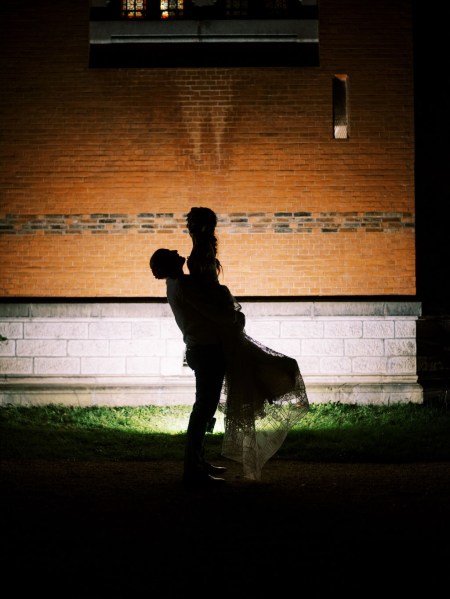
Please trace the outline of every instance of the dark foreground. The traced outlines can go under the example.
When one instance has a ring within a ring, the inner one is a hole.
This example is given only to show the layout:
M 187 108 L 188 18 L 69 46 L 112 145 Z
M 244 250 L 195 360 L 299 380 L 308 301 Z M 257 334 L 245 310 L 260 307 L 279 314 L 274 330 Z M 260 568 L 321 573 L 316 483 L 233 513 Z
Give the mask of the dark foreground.
M 171 462 L 86 463 L 6 460 L 1 462 L 2 584 L 12 598 L 44 592 L 47 597 L 213 597 L 266 597 L 281 593 L 294 597 L 323 596 L 340 593 L 355 597 L 425 592 L 431 598 L 450 586 L 450 463 L 381 464 L 336 464 L 291 462 L 273 459 L 266 465 L 262 482 L 254 483 L 241 478 L 239 465 L 223 461 L 229 468 L 225 487 L 187 490 L 180 485 L 180 464 Z

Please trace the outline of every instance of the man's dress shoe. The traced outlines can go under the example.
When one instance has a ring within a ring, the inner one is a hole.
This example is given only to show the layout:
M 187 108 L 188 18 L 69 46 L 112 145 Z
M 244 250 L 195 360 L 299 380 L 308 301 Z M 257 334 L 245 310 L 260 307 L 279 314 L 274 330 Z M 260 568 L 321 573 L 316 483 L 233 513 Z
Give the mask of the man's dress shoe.
M 227 468 L 222 466 L 215 466 L 211 464 L 207 463 L 205 463 L 205 469 L 207 473 L 214 476 L 217 475 L 222 474 L 226 472 Z

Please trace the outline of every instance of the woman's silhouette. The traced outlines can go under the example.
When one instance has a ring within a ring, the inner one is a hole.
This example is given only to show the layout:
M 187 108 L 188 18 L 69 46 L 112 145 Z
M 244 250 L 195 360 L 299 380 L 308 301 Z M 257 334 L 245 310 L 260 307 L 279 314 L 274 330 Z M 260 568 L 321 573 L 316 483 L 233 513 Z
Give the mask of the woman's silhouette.
M 224 386 L 226 401 L 219 405 L 225 416 L 225 430 L 222 455 L 243 464 L 244 477 L 260 481 L 262 467 L 280 448 L 292 426 L 302 418 L 309 407 L 305 386 L 296 360 L 266 347 L 246 334 L 245 328 L 224 330 L 222 340 L 225 354 L 226 370 Z M 187 216 L 187 227 L 193 243 L 192 251 L 187 261 L 190 273 L 210 293 L 211 301 L 221 301 L 220 285 L 218 279 L 222 267 L 217 256 L 218 243 L 215 232 L 218 217 L 211 209 L 203 207 L 193 207 Z M 245 319 L 238 302 L 234 299 L 236 311 L 242 313 L 242 323 L 244 328 Z
M 217 217 L 214 211 L 205 207 L 192 207 L 187 216 L 187 226 L 189 234 L 192 240 L 192 250 L 187 260 L 187 264 L 190 275 L 199 278 L 203 282 L 218 282 L 218 276 L 222 270 L 221 264 L 217 256 L 218 252 L 218 242 L 215 234 L 215 230 L 217 223 Z

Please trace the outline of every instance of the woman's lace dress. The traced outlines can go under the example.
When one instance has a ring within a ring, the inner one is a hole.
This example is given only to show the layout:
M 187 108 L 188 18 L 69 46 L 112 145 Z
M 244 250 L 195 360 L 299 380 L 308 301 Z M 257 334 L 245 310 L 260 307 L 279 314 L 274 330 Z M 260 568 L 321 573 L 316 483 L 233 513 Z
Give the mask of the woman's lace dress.
M 260 480 L 263 466 L 280 448 L 290 430 L 305 414 L 309 407 L 305 385 L 296 360 L 271 349 L 248 336 L 244 331 L 237 333 L 225 334 L 224 344 L 227 363 L 224 390 L 226 401 L 220 404 L 225 420 L 225 432 L 221 454 L 242 464 L 244 477 L 255 480 Z
M 281 447 L 289 431 L 305 414 L 309 407 L 305 386 L 296 360 L 266 347 L 245 333 L 245 316 L 241 311 L 241 307 L 225 285 L 219 285 L 215 247 L 211 240 L 207 238 L 195 241 L 192 252 L 188 259 L 188 267 L 191 275 L 209 296 L 212 304 L 236 311 L 237 320 L 242 324 L 222 330 L 226 362 L 226 372 L 224 386 L 225 401 L 220 403 L 219 408 L 224 414 L 225 430 L 222 451 L 222 455 L 242 464 L 244 477 L 255 480 L 260 480 L 263 466 Z

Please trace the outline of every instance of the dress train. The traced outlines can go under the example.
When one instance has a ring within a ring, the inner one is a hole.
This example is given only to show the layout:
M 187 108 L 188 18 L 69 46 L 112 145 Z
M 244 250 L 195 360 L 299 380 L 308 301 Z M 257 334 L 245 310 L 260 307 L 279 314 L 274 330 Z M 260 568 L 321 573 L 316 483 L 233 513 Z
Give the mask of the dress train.
M 260 480 L 263 466 L 279 449 L 285 440 L 290 429 L 301 420 L 308 410 L 309 404 L 303 379 L 296 360 L 269 348 L 250 337 L 243 331 L 238 335 L 231 335 L 224 343 L 227 363 L 224 387 L 226 401 L 219 405 L 224 414 L 225 430 L 221 455 L 243 464 L 244 477 L 254 480 Z

